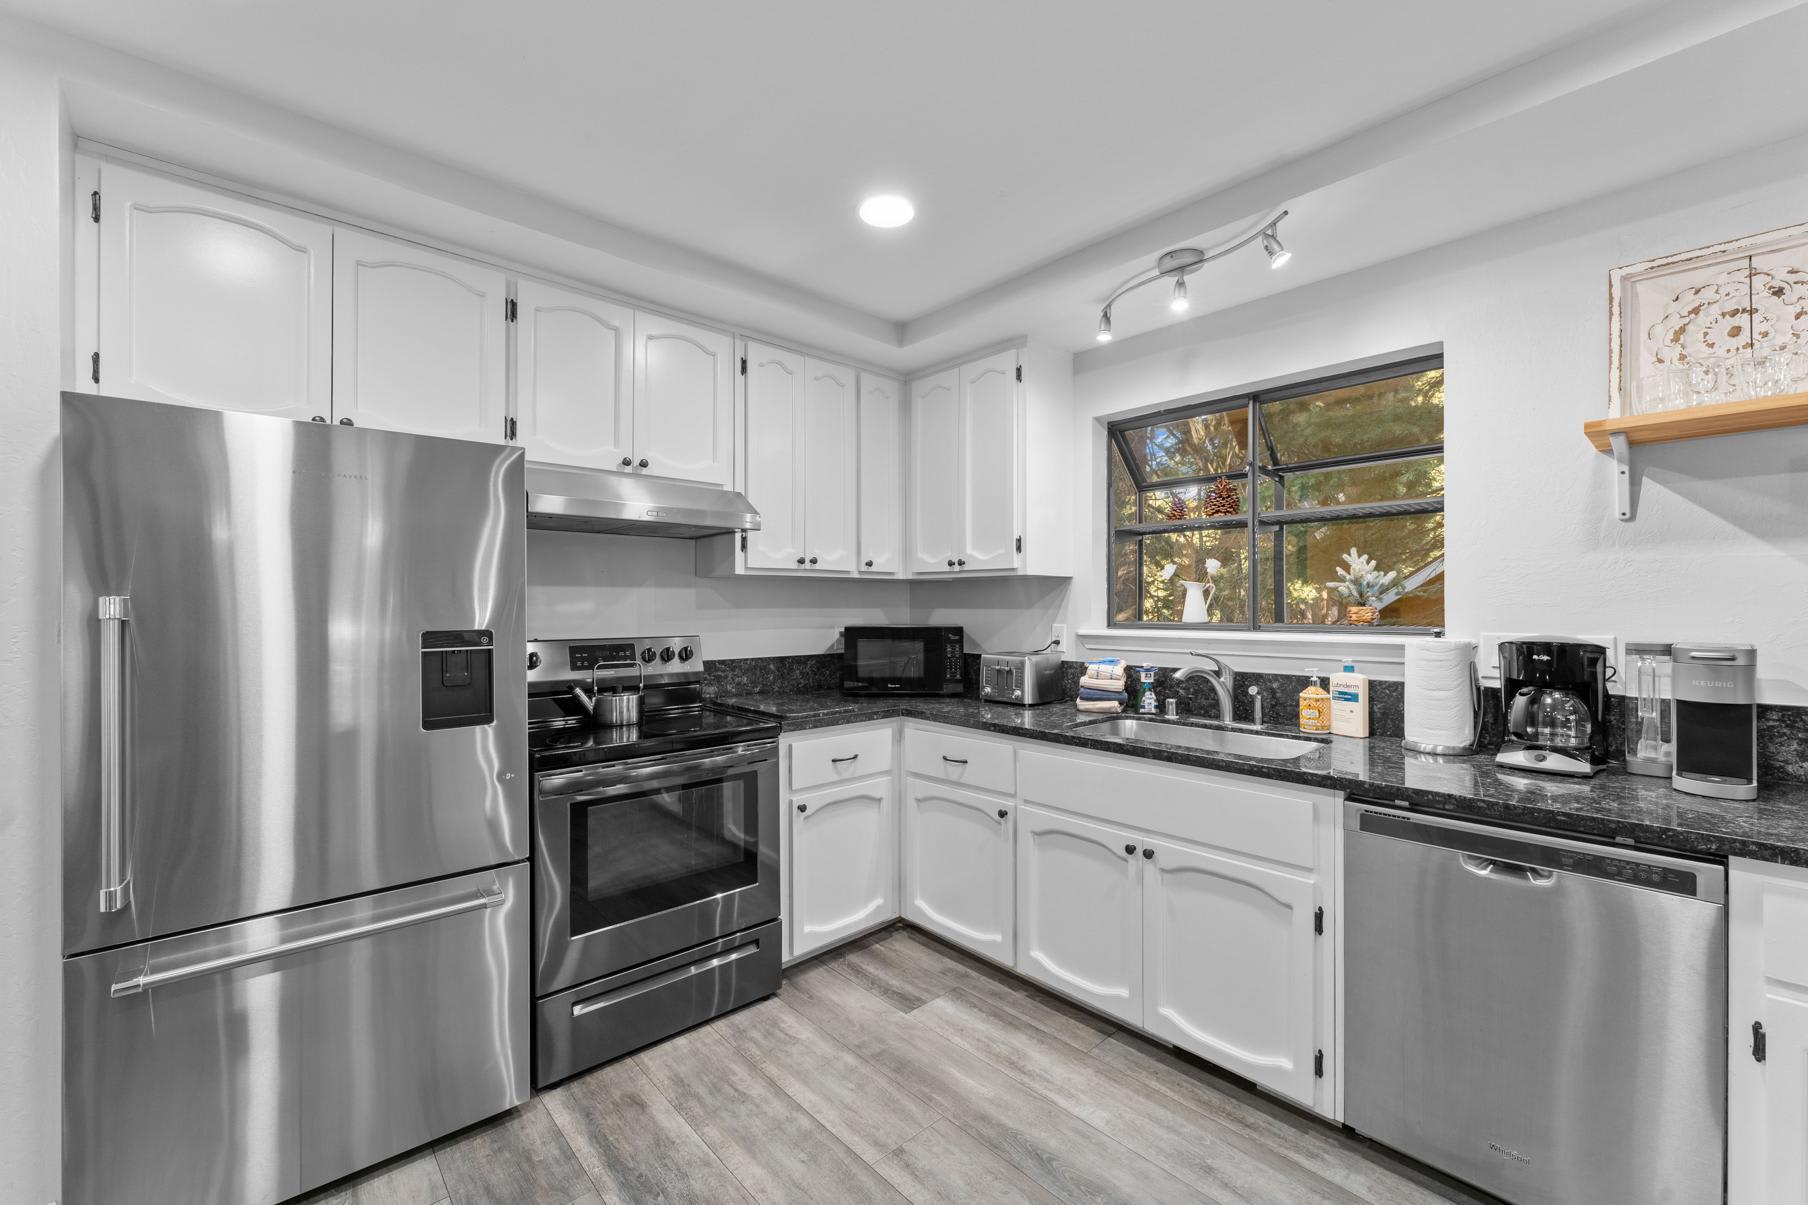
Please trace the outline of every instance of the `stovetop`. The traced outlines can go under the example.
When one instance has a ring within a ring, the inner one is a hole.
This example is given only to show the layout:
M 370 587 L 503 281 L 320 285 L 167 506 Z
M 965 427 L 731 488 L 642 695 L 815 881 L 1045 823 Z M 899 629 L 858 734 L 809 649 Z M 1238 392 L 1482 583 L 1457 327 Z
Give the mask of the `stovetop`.
M 529 727 L 530 764 L 535 773 L 777 738 L 781 727 L 776 720 L 707 704 L 696 709 L 647 713 L 638 725 L 605 728 L 587 722 Z

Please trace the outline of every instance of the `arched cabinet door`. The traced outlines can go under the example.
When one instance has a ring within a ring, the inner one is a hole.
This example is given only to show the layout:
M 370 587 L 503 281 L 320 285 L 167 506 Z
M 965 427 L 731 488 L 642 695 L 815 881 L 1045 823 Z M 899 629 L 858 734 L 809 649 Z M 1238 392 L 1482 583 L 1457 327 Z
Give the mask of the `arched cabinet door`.
M 516 436 L 530 461 L 582 468 L 626 470 L 633 451 L 633 358 L 634 314 L 630 307 L 525 278 L 517 283 L 515 382 Z
M 859 386 L 859 573 L 875 575 L 897 575 L 903 572 L 901 459 L 903 447 L 901 388 L 895 380 L 861 372 Z
M 1119 830 L 1022 804 L 1017 809 L 1017 970 L 1107 1014 L 1136 1025 L 1143 1025 L 1144 984 L 1142 954 L 1141 840 Z
M 856 371 L 844 365 L 810 358 L 805 361 L 804 454 L 805 530 L 810 569 L 821 572 L 852 573 L 856 566 L 859 495 L 857 478 L 859 457 Z
M 791 907 L 789 915 L 793 957 L 801 957 L 896 916 L 896 817 L 892 779 L 884 778 L 790 796 Z
M 333 379 L 334 417 L 360 426 L 490 442 L 506 440 L 506 277 L 500 272 L 469 260 L 343 228 L 335 234 Z
M 964 571 L 1011 569 L 1020 563 L 1016 541 L 1020 533 L 1021 459 L 1015 452 L 1020 443 L 1020 388 L 1016 378 L 1017 352 L 1009 351 L 964 365 L 959 370 L 960 485 L 961 499 L 957 562 Z
M 910 500 L 910 560 L 913 574 L 951 573 L 956 570 L 961 485 L 959 479 L 961 460 L 957 393 L 958 373 L 952 369 L 911 383 L 912 460 Z
M 806 566 L 804 502 L 806 472 L 800 458 L 803 445 L 804 399 L 804 358 L 797 353 L 750 341 L 741 348 L 747 364 L 745 379 L 746 444 L 745 494 L 761 516 L 761 528 L 747 533 L 746 564 L 751 568 L 800 570 Z
M 902 873 L 904 917 L 954 943 L 1008 965 L 1015 955 L 1013 801 L 914 777 L 907 780 L 904 804 Z
M 110 395 L 307 420 L 332 414 L 333 230 L 325 224 L 241 198 L 106 162 L 98 167 L 102 209 L 98 235 L 98 391 Z
M 727 333 L 642 311 L 636 315 L 635 441 L 637 469 L 648 474 L 725 486 L 732 483 L 734 464 L 734 368 L 733 341 Z

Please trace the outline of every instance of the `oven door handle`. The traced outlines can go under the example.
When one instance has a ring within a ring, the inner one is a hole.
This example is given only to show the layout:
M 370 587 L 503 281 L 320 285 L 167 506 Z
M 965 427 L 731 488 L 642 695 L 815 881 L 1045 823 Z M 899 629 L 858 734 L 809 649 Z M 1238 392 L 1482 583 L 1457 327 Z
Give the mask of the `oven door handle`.
M 726 751 L 718 749 L 691 754 L 658 756 L 571 771 L 544 773 L 536 777 L 536 790 L 541 797 L 557 797 L 589 792 L 598 788 L 612 792 L 618 788 L 639 787 L 651 781 L 690 778 L 726 769 L 776 760 L 777 741 L 764 741 L 734 747 Z

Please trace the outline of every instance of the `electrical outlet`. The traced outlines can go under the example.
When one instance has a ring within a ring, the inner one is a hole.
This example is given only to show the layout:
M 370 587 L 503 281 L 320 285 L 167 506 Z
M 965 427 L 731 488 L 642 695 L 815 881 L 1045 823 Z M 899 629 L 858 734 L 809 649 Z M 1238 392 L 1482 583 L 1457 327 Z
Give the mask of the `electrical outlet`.
M 1517 640 L 1532 640 L 1551 633 L 1493 633 L 1483 632 L 1478 639 L 1477 662 L 1483 682 L 1498 685 L 1500 676 L 1498 646 L 1502 641 Z M 1567 638 L 1603 646 L 1608 652 L 1609 667 L 1616 671 L 1619 665 L 1619 642 L 1617 637 L 1605 635 L 1570 635 L 1564 634 Z M 1617 680 L 1616 674 L 1610 674 L 1610 689 Z
M 1053 645 L 1056 649 L 1065 650 L 1066 646 L 1066 624 L 1053 624 L 1052 629 L 1052 637 Z

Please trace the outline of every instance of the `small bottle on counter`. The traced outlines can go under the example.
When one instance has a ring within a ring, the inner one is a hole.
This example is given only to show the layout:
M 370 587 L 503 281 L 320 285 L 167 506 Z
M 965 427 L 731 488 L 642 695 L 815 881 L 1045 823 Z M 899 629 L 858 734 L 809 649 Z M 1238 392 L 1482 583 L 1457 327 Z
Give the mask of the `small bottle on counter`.
M 1369 701 L 1369 681 L 1366 676 L 1356 673 L 1353 662 L 1345 662 L 1340 673 L 1330 678 L 1331 717 L 1331 731 L 1338 735 L 1361 738 L 1367 738 L 1370 734 Z
M 1331 728 L 1331 696 L 1321 685 L 1314 670 L 1308 685 L 1299 695 L 1299 728 L 1301 732 L 1316 733 L 1328 733 Z

